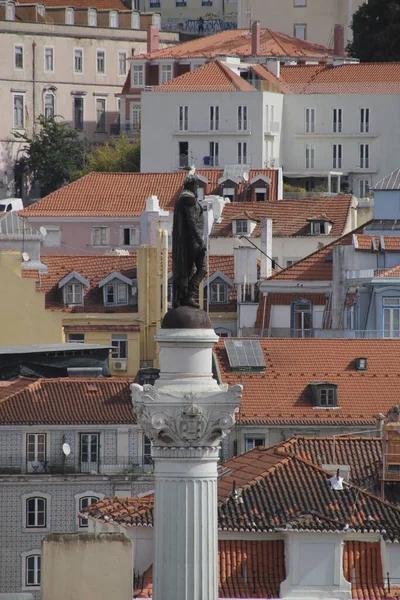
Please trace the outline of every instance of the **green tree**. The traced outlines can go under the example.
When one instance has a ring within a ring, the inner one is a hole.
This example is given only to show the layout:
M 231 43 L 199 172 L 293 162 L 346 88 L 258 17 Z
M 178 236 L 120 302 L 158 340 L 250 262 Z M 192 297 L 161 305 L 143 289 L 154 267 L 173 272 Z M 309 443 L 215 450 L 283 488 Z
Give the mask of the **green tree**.
M 115 140 L 110 140 L 94 149 L 87 157 L 86 165 L 83 175 L 92 171 L 109 172 L 135 172 L 140 171 L 140 138 L 133 143 L 130 142 L 127 136 L 124 133 L 121 137 Z
M 347 50 L 351 56 L 358 58 L 363 62 L 387 62 L 400 60 L 400 0 L 369 0 L 360 6 L 353 16 L 352 28 L 353 30 L 353 41 L 348 45 Z
M 25 156 L 21 159 L 31 175 L 40 182 L 42 195 L 48 194 L 73 180 L 77 171 L 83 168 L 87 151 L 87 142 L 81 138 L 77 132 L 57 117 L 47 118 L 40 116 L 37 121 L 41 131 L 33 134 L 32 138 L 24 134 L 14 133 L 15 137 L 26 142 Z

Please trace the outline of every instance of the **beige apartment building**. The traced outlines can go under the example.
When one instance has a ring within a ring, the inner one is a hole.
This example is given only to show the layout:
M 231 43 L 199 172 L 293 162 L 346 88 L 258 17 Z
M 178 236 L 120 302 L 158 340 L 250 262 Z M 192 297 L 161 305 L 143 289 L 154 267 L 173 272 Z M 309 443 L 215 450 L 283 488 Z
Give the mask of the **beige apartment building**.
M 36 127 L 35 123 L 39 115 L 59 115 L 76 129 L 91 143 L 102 143 L 111 135 L 119 135 L 119 97 L 129 69 L 127 58 L 134 54 L 144 53 L 148 50 L 146 26 L 153 25 L 160 27 L 160 14 L 142 16 L 136 11 L 127 10 L 120 1 L 120 11 L 115 6 L 117 0 L 111 0 L 114 4 L 113 8 L 98 10 L 94 8 L 54 7 L 36 4 L 24 5 L 9 2 L 0 6 L 0 34 L 1 38 L 0 67 L 0 104 L 2 112 L 0 120 L 0 197 L 26 195 L 21 179 L 14 172 L 15 160 L 22 156 L 24 143 L 15 140 L 14 134 L 18 132 L 32 135 Z M 177 42 L 177 34 L 160 32 L 160 43 L 166 46 Z
M 344 25 L 345 40 L 350 40 L 352 36 L 351 25 L 353 13 L 363 4 L 363 0 L 238 0 L 238 28 L 248 28 L 252 22 L 259 20 L 262 28 L 267 28 L 329 47 L 333 47 L 334 39 L 334 25 L 339 24 Z

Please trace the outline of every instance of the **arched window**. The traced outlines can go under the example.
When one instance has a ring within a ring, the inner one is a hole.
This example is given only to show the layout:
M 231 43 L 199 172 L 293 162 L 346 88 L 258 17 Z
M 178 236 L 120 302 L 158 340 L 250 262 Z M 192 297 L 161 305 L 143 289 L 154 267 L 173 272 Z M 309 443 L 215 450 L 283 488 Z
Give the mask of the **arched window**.
M 303 298 L 295 299 L 291 304 L 291 337 L 306 338 L 312 337 L 312 306 L 311 301 Z
M 26 528 L 46 528 L 47 524 L 47 502 L 46 498 L 38 497 L 31 497 L 26 500 Z
M 80 498 L 79 503 L 79 512 L 84 512 L 85 509 L 92 504 L 95 503 L 101 499 L 97 496 L 84 496 Z M 80 517 L 79 518 L 79 527 L 82 528 L 88 528 L 88 520 L 84 518 Z
M 51 92 L 46 92 L 44 95 L 44 113 L 45 119 L 50 119 L 54 117 L 55 113 L 55 97 L 53 93 Z
M 41 558 L 40 554 L 31 554 L 25 557 L 25 587 L 39 587 L 41 584 Z

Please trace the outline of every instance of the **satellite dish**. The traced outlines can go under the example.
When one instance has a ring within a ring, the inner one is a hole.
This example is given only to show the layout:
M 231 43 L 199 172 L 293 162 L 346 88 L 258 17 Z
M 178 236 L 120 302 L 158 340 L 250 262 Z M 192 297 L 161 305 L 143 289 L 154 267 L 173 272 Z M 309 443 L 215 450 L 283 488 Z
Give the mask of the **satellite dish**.
M 47 234 L 47 230 L 44 226 L 40 226 L 39 230 L 42 236 L 45 237 Z
M 23 252 L 22 254 L 22 258 L 24 262 L 29 262 L 30 260 L 30 256 L 27 252 Z
M 64 455 L 67 456 L 69 456 L 71 452 L 71 448 L 69 444 L 68 443 L 64 443 L 62 446 L 62 450 Z

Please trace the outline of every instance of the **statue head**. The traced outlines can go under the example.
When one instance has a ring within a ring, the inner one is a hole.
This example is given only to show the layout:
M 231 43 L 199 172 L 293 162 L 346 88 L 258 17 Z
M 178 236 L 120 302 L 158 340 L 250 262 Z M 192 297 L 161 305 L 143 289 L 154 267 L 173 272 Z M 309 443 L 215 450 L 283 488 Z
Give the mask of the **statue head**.
M 193 192 L 197 196 L 197 192 L 199 183 L 197 176 L 194 174 L 190 173 L 184 177 L 183 186 L 184 189 Z

